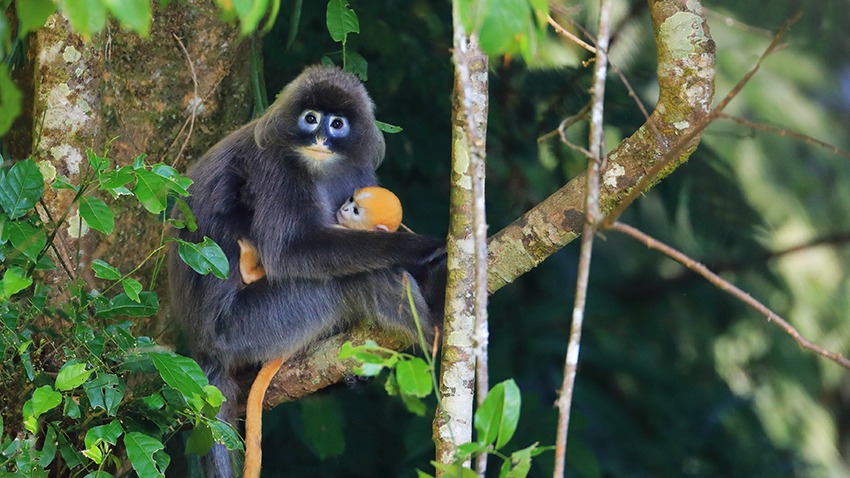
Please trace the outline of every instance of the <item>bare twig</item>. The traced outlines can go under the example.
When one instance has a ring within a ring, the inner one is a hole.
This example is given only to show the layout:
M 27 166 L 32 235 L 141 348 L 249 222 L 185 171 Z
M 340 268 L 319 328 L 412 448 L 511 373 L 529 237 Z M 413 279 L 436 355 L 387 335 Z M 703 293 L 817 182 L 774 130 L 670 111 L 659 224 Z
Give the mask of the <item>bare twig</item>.
M 582 40 L 572 33 L 567 30 L 559 24 L 550 16 L 548 18 L 548 23 L 554 27 L 556 31 L 568 38 L 580 46 L 584 48 L 592 53 L 596 53 L 596 48 L 588 44 Z
M 710 282 L 722 290 L 726 291 L 750 306 L 766 317 L 769 322 L 775 323 L 799 343 L 798 344 L 804 349 L 810 350 L 831 360 L 846 368 L 850 369 L 850 361 L 841 354 L 829 351 L 818 345 L 811 342 L 800 334 L 798 330 L 767 307 L 748 294 L 711 271 L 704 265 L 694 260 L 677 250 L 653 238 L 633 227 L 619 222 L 611 224 L 611 228 L 629 235 L 642 242 L 650 248 L 662 252 L 671 258 L 679 262 L 691 270 L 703 276 Z
M 193 80 L 194 88 L 194 95 L 192 101 L 192 113 L 190 119 L 189 130 L 185 140 L 174 160 L 172 163 L 172 167 L 176 167 L 192 135 L 195 120 L 200 99 L 198 92 L 198 82 L 193 63 L 189 53 L 180 39 L 176 34 L 172 33 L 173 38 L 177 41 L 187 58 L 187 62 L 190 68 Z M 182 133 L 183 129 L 182 127 L 180 133 Z
M 719 118 L 733 121 L 753 129 L 761 130 L 776 133 L 782 136 L 788 136 L 788 137 L 801 140 L 807 143 L 812 143 L 830 150 L 835 154 L 850 158 L 850 153 L 839 148 L 829 144 L 806 135 L 762 124 L 750 122 L 744 119 L 720 113 Z
M 585 229 L 582 235 L 582 244 L 579 262 L 577 282 L 570 337 L 565 363 L 564 378 L 558 402 L 559 418 L 556 445 L 554 478 L 562 478 L 564 473 L 570 413 L 578 362 L 583 321 L 584 316 L 595 226 L 599 221 L 601 216 L 599 202 L 599 175 L 603 154 L 603 120 L 605 81 L 607 73 L 607 53 L 610 31 L 610 19 L 611 5 L 610 0 L 602 0 L 600 6 L 598 46 L 594 72 L 593 97 L 590 132 L 590 160 L 587 183 L 587 208 Z
M 560 123 L 559 127 L 552 131 L 541 136 L 537 140 L 537 144 L 541 144 L 559 135 L 564 141 L 564 133 L 569 127 L 586 118 L 587 113 L 590 111 L 591 103 L 589 102 L 576 114 L 565 119 Z
M 650 115 L 623 72 L 613 63 L 609 60 L 609 67 L 617 74 L 631 96 L 642 113 L 647 123 L 659 141 L 663 141 L 663 136 L 658 129 L 654 122 L 650 120 Z M 594 54 L 599 46 L 596 39 L 582 26 L 574 21 L 570 17 L 570 23 L 575 27 L 582 31 L 585 36 L 597 47 L 591 47 Z M 557 25 L 556 30 L 565 35 L 568 35 L 571 39 L 576 37 L 557 24 L 550 18 L 550 22 L 553 26 Z M 608 49 L 606 46 L 606 57 L 609 53 Z M 581 41 L 576 38 L 575 41 Z
M 732 18 L 705 7 L 703 7 L 706 17 L 716 20 L 722 21 L 726 26 L 736 28 L 742 31 L 758 35 L 769 38 L 774 34 L 769 30 L 756 27 L 743 23 Z
M 707 116 L 689 134 L 685 136 L 656 163 L 621 202 L 613 209 L 602 224 L 601 228 L 609 227 L 636 198 L 655 180 L 656 176 L 686 149 L 691 146 L 691 142 L 700 135 L 709 124 L 721 115 L 722 111 L 728 104 L 741 90 L 758 70 L 766 57 L 775 51 L 788 28 L 800 18 L 801 14 L 800 12 L 790 19 L 775 35 L 773 40 L 754 66 Z

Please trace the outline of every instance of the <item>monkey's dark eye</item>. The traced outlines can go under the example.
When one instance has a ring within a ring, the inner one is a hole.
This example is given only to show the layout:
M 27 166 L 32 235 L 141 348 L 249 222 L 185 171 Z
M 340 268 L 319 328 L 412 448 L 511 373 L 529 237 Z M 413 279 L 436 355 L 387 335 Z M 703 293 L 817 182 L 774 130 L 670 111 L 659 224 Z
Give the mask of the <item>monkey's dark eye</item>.
M 317 130 L 321 119 L 321 113 L 311 110 L 306 110 L 299 116 L 299 127 L 304 131 L 309 132 L 313 132 Z
M 354 207 L 353 210 L 354 215 L 359 215 L 359 209 L 356 207 Z
M 339 116 L 333 116 L 329 118 L 329 135 L 333 137 L 343 137 L 347 135 L 349 131 L 349 124 L 345 117 Z

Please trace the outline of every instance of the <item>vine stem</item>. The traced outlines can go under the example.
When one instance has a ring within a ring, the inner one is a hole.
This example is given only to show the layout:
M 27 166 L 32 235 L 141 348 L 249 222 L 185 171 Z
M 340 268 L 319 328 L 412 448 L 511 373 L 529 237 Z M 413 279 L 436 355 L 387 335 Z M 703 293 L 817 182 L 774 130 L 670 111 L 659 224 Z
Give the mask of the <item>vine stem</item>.
M 611 5 L 610 0 L 602 0 L 600 4 L 599 26 L 597 40 L 598 47 L 594 71 L 593 100 L 591 111 L 590 140 L 590 161 L 587 179 L 587 208 L 585 228 L 582 234 L 582 243 L 578 269 L 578 275 L 569 344 L 565 361 L 564 378 L 557 404 L 559 409 L 559 418 L 556 445 L 554 478 L 563 478 L 565 466 L 566 448 L 570 414 L 580 347 L 595 229 L 601 217 L 599 202 L 599 173 L 602 165 L 604 132 L 603 127 L 604 96 L 608 62 L 607 52 L 610 38 L 610 19 Z

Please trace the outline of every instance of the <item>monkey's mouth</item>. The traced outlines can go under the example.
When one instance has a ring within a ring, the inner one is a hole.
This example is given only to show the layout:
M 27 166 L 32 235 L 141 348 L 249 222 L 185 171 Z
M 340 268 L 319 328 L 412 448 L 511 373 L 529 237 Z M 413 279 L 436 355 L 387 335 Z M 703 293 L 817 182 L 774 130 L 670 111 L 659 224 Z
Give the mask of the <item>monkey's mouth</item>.
M 329 158 L 335 154 L 332 151 L 326 147 L 322 145 L 318 145 L 314 146 L 304 147 L 302 149 L 304 153 L 313 159 L 317 161 L 322 161 Z

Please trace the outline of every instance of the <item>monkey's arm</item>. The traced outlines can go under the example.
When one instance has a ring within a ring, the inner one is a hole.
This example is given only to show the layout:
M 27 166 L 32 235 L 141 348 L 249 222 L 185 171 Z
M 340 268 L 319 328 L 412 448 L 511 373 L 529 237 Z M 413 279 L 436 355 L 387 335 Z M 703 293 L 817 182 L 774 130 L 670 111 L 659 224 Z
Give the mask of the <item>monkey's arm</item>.
M 323 279 L 398 267 L 415 267 L 430 263 L 444 256 L 446 251 L 444 242 L 429 237 L 406 233 L 395 233 L 351 230 L 333 227 L 320 227 L 301 237 L 291 238 L 290 242 L 283 242 L 279 236 L 276 241 L 262 241 L 260 235 L 255 239 L 269 280 L 292 278 Z

